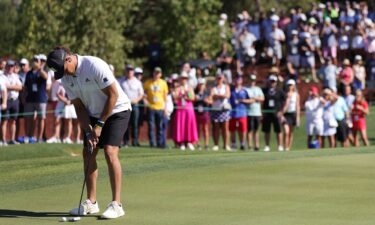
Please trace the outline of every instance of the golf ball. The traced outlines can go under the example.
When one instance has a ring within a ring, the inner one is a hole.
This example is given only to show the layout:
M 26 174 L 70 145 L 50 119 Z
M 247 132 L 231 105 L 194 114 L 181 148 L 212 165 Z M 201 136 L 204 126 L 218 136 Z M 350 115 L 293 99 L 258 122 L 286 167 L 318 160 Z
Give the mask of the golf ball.
M 67 220 L 67 218 L 65 217 L 63 217 L 59 220 L 62 222 L 66 222 Z

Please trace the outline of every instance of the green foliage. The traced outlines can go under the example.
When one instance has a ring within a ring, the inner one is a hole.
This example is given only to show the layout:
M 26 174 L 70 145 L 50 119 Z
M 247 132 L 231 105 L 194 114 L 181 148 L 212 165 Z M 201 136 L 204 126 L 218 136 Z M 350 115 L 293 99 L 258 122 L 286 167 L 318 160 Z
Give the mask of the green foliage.
M 0 56 L 8 55 L 12 55 L 14 47 L 14 41 L 16 37 L 17 17 L 17 10 L 10 0 L 1 0 L 0 3 L 0 12 L 2 12 L 0 18 L 0 25 L 1 23 L 0 30 Z

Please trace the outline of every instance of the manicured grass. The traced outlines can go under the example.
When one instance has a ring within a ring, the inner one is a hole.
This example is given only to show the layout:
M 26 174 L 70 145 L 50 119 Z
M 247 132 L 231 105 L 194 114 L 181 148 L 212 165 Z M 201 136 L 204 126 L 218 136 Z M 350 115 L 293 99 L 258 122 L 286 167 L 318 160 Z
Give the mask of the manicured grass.
M 259 225 L 358 225 L 375 224 L 375 197 L 374 193 L 375 179 L 375 147 L 336 149 L 306 150 L 304 128 L 300 128 L 296 135 L 295 150 L 288 152 L 228 152 L 164 150 L 143 148 L 121 150 L 121 158 L 124 174 L 122 196 L 127 215 L 117 220 L 103 221 L 94 216 L 82 218 L 79 224 L 94 224 L 169 225 L 201 225 L 226 225 L 230 224 Z M 47 224 L 57 224 L 61 216 L 69 216 L 66 212 L 77 205 L 83 181 L 81 147 L 77 145 L 41 144 L 0 147 L 0 225 Z M 99 168 L 98 193 L 98 201 L 102 211 L 111 199 L 110 187 L 104 158 L 101 153 L 98 157 Z M 371 115 L 368 119 L 369 137 L 374 142 L 375 135 L 373 122 L 375 117 Z

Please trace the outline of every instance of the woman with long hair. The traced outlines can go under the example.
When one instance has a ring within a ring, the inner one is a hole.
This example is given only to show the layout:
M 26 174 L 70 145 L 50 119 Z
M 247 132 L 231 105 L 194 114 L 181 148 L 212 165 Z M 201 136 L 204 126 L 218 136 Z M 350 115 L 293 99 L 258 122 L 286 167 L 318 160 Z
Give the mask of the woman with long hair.
M 365 116 L 369 115 L 369 110 L 367 101 L 365 99 L 361 90 L 360 89 L 356 91 L 355 96 L 355 100 L 352 107 L 352 114 L 351 112 L 353 125 L 352 129 L 354 138 L 354 144 L 355 146 L 359 146 L 358 133 L 358 131 L 361 135 L 362 140 L 365 146 L 369 146 L 369 143 L 367 135 L 366 119 Z
M 296 89 L 296 84 L 295 80 L 289 79 L 286 84 L 287 86 L 286 99 L 285 104 L 283 109 L 284 115 L 283 121 L 284 135 L 284 147 L 285 151 L 289 151 L 292 145 L 293 141 L 293 134 L 295 126 L 299 127 L 300 123 L 300 97 L 297 90 Z
M 204 142 L 204 146 L 205 150 L 208 150 L 209 140 L 209 120 L 210 122 L 209 112 L 207 108 L 209 105 L 209 92 L 207 92 L 206 85 L 206 80 L 203 78 L 199 78 L 198 81 L 198 85 L 195 91 L 195 110 L 197 122 L 198 130 L 198 136 L 199 140 L 203 135 Z M 198 148 L 201 149 L 200 143 L 198 143 Z

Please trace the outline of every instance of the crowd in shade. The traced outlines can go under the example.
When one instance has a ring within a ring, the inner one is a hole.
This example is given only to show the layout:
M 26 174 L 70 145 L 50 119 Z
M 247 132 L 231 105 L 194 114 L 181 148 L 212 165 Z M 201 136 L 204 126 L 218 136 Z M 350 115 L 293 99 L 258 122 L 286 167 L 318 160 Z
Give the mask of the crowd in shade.
M 132 103 L 132 112 L 128 132 L 124 135 L 123 145 L 137 147 L 141 145 L 139 138 L 141 128 L 147 123 L 148 135 L 148 146 L 155 148 L 202 149 L 217 151 L 221 149 L 229 151 L 237 149 L 260 151 L 271 151 L 271 132 L 275 133 L 278 151 L 288 151 L 293 149 L 294 130 L 301 125 L 301 117 L 305 115 L 306 147 L 310 148 L 359 146 L 361 141 L 365 146 L 369 145 L 366 124 L 366 117 L 369 113 L 369 105 L 365 94 L 371 92 L 375 87 L 375 11 L 369 8 L 366 2 L 354 2 L 348 1 L 343 4 L 332 2 L 314 4 L 306 11 L 299 7 L 291 8 L 289 14 L 272 9 L 268 12 L 249 13 L 245 10 L 237 15 L 235 21 L 228 21 L 226 14 L 221 14 L 219 26 L 223 28 L 222 37 L 224 41 L 221 50 L 216 54 L 201 53 L 203 59 L 209 60 L 208 55 L 215 55 L 214 65 L 209 64 L 203 67 L 187 62 L 182 64 L 176 72 L 168 76 L 163 75 L 163 70 L 156 62 L 152 65 L 150 76 L 144 76 L 143 69 L 126 63 L 123 73 L 118 81 Z M 45 67 L 46 56 L 41 54 L 33 57 L 30 66 L 27 59 L 2 61 L 0 66 L 1 74 L 0 82 L 2 115 L 0 136 L 2 145 L 39 142 L 56 143 L 81 143 L 81 135 L 75 111 L 59 81 L 53 78 L 53 72 Z M 54 135 L 46 140 L 44 132 L 47 104 L 51 104 L 54 111 Z M 23 138 L 17 133 L 21 117 L 25 117 L 26 134 Z M 264 134 L 264 146 L 260 146 L 260 131 Z M 308 92 L 308 98 L 302 102 L 302 92 Z M 267 68 L 265 75 L 257 71 L 260 67 Z M 230 35 L 224 30 L 229 22 Z M 173 139 L 173 144 L 168 144 L 167 138 Z M 304 85 L 309 90 L 303 90 L 299 87 Z

